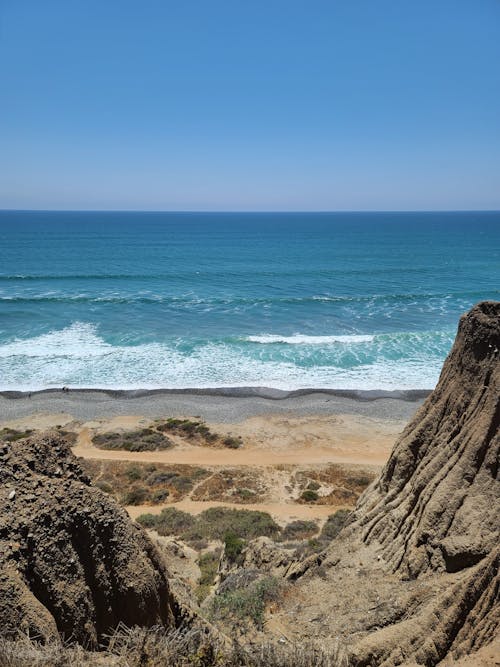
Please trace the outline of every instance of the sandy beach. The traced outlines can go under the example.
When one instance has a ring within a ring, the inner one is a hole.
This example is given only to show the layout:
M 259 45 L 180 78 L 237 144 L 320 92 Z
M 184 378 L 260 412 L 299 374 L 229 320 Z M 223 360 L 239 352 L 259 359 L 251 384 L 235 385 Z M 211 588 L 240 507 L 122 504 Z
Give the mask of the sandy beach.
M 206 469 L 209 480 L 198 481 L 188 493 L 162 503 L 126 506 L 133 519 L 145 512 L 157 512 L 173 502 L 177 508 L 195 514 L 212 506 L 241 507 L 242 503 L 236 492 L 243 479 L 259 490 L 255 501 L 244 503 L 245 508 L 269 512 L 281 524 L 297 519 L 314 519 L 321 523 L 337 508 L 344 506 L 338 495 L 328 497 L 340 483 L 338 477 L 344 475 L 373 477 L 385 463 L 396 439 L 423 400 L 422 392 L 362 392 L 304 391 L 287 393 L 266 389 L 240 389 L 236 390 L 163 391 L 134 392 L 79 390 L 56 390 L 25 394 L 4 393 L 0 398 L 0 428 L 47 430 L 59 427 L 77 434 L 73 452 L 93 466 L 101 466 L 99 475 L 108 474 L 126 462 L 137 465 L 184 466 L 185 470 Z M 241 437 L 243 445 L 237 449 L 207 447 L 175 435 L 170 436 L 174 446 L 165 450 L 136 452 L 119 449 L 102 449 L 95 446 L 93 439 L 97 434 L 132 431 L 149 427 L 155 420 L 169 417 L 200 418 L 219 435 Z M 324 496 L 315 504 L 298 504 L 297 477 L 322 475 Z M 233 480 L 229 488 L 224 488 L 228 476 Z

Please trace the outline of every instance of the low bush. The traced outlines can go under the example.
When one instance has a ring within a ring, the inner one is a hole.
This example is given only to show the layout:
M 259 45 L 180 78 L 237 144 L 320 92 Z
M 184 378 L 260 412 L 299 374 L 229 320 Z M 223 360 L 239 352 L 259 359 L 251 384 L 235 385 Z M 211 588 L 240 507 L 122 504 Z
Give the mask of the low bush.
M 314 521 L 300 520 L 296 520 L 286 525 L 282 532 L 281 538 L 286 541 L 289 540 L 296 540 L 308 538 L 317 533 L 318 531 L 318 526 Z
M 228 436 L 223 439 L 223 444 L 227 447 L 233 449 L 237 449 L 242 446 L 242 441 L 241 437 L 238 437 Z
M 133 452 L 163 450 L 172 447 L 173 443 L 163 434 L 149 428 L 135 431 L 121 432 L 109 432 L 98 434 L 93 437 L 93 442 L 95 446 L 103 449 L 133 451 Z
M 130 466 L 125 472 L 125 473 L 129 480 L 134 481 L 141 479 L 142 475 L 142 473 L 140 469 L 136 466 Z
M 181 536 L 195 526 L 196 520 L 191 514 L 184 512 L 173 507 L 166 507 L 157 515 L 147 514 L 139 516 L 137 520 L 143 526 L 154 529 L 161 535 L 168 535 Z
M 352 512 L 350 510 L 340 509 L 328 517 L 323 527 L 320 535 L 320 539 L 330 541 L 334 539 L 346 524 Z
M 227 616 L 237 621 L 242 621 L 251 620 L 258 629 L 263 629 L 264 623 L 264 614 L 266 603 L 276 600 L 278 598 L 280 590 L 280 585 L 275 577 L 267 576 L 244 588 L 219 594 L 212 599 L 209 609 L 209 617 L 213 620 L 227 620 Z
M 160 535 L 174 535 L 192 544 L 214 540 L 224 541 L 226 534 L 233 533 L 237 538 L 245 540 L 252 539 L 263 535 L 271 537 L 280 535 L 280 528 L 268 513 L 263 512 L 216 507 L 205 510 L 196 517 L 172 506 L 163 509 L 156 519 L 153 526 L 151 523 L 150 514 L 138 516 L 137 521 L 143 525 L 145 515 L 148 528 L 154 528 Z
M 230 531 L 225 534 L 224 539 L 224 555 L 230 562 L 237 563 L 244 547 L 245 541 L 237 536 L 234 532 Z
M 98 480 L 94 485 L 102 491 L 109 494 L 113 494 L 113 487 L 107 482 L 103 480 Z
M 199 556 L 198 563 L 201 572 L 201 576 L 196 591 L 196 595 L 199 605 L 206 598 L 214 584 L 217 573 L 220 557 L 220 550 L 213 551 L 207 552 Z
M 307 489 L 302 492 L 300 499 L 307 503 L 315 502 L 317 501 L 319 497 L 316 491 L 309 489 Z
M 152 492 L 150 497 L 152 502 L 155 503 L 161 503 L 166 501 L 170 494 L 169 493 L 168 489 L 157 489 Z
M 144 503 L 148 498 L 148 490 L 143 487 L 133 487 L 127 492 L 123 496 L 121 502 L 122 505 L 139 505 Z
M 23 431 L 5 427 L 7 428 L 0 429 L 0 441 L 4 441 L 11 442 L 22 439 L 28 437 L 33 433 L 33 429 L 21 430 Z

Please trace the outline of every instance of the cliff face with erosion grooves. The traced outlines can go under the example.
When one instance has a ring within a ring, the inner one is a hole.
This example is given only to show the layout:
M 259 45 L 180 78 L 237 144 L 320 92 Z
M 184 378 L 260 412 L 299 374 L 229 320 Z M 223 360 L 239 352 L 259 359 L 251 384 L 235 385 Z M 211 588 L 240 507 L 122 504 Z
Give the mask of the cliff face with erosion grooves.
M 364 542 L 381 544 L 384 558 L 394 570 L 413 578 L 429 570 L 453 572 L 461 570 L 482 560 L 497 543 L 499 523 L 500 381 L 500 302 L 482 302 L 461 318 L 455 343 L 443 367 L 438 385 L 400 437 L 377 483 L 366 491 L 358 503 L 356 513 Z
M 483 665 L 476 652 L 483 648 L 492 649 L 500 628 L 500 548 L 499 544 L 500 506 L 499 455 L 500 445 L 500 302 L 483 302 L 461 318 L 454 346 L 444 364 L 438 385 L 399 438 L 381 475 L 361 496 L 349 523 L 323 552 L 294 565 L 295 592 L 286 599 L 274 622 L 280 633 L 299 642 L 314 638 L 326 645 L 337 640 L 349 649 L 351 665 L 357 667 L 436 666 L 470 655 L 473 665 Z
M 380 556 L 391 572 L 417 585 L 434 587 L 435 596 L 404 620 L 365 637 L 356 647 L 354 665 L 398 665 L 413 659 L 417 664 L 432 665 L 476 651 L 498 637 L 500 621 L 500 549 L 499 545 L 500 503 L 499 462 L 500 436 L 500 302 L 482 302 L 461 318 L 455 343 L 443 367 L 438 385 L 399 439 L 379 479 L 359 500 L 355 514 L 355 520 L 348 531 Z
M 119 624 L 150 626 L 157 625 L 174 626 L 179 620 L 179 612 L 170 591 L 164 564 L 156 549 L 139 526 L 131 522 L 124 510 L 98 489 L 92 487 L 66 443 L 56 435 L 0 444 L 0 626 L 4 635 L 15 636 L 19 631 L 47 639 L 61 634 L 86 645 L 94 646 Z

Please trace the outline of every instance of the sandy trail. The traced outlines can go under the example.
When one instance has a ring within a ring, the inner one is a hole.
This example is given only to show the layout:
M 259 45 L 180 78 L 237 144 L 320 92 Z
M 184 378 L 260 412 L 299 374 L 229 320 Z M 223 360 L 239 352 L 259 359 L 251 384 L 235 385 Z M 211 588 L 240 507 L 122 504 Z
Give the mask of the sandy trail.
M 136 428 L 145 424 L 144 416 L 130 416 L 84 423 L 75 429 L 80 433 L 73 451 L 76 456 L 101 460 L 216 466 L 240 466 L 263 467 L 283 464 L 294 465 L 325 464 L 331 463 L 382 466 L 386 461 L 395 440 L 404 427 L 405 422 L 400 420 L 383 420 L 351 415 L 292 417 L 269 415 L 249 418 L 236 425 L 209 423 L 210 428 L 216 433 L 241 435 L 245 445 L 237 450 L 193 445 L 173 436 L 176 446 L 168 450 L 149 452 L 132 452 L 100 449 L 93 446 L 92 435 L 96 432 Z
M 183 464 L 201 466 L 212 466 L 235 467 L 241 466 L 256 467 L 268 467 L 278 465 L 300 465 L 337 463 L 342 464 L 367 465 L 383 465 L 387 459 L 386 453 L 359 456 L 355 453 L 335 453 L 328 449 L 308 449 L 285 452 L 262 451 L 256 448 L 247 448 L 239 450 L 218 450 L 201 447 L 195 447 L 156 452 L 132 452 L 109 450 L 103 450 L 92 447 L 76 446 L 72 449 L 76 456 L 100 460 L 105 460 L 173 464 Z

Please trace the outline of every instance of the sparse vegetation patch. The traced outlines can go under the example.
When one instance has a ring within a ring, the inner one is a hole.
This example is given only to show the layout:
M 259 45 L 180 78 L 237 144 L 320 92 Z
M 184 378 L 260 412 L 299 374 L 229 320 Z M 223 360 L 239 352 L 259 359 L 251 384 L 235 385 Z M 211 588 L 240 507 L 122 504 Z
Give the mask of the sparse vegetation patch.
M 173 535 L 191 544 L 206 540 L 217 540 L 224 541 L 227 534 L 233 534 L 235 538 L 246 540 L 264 535 L 271 537 L 279 535 L 280 529 L 269 514 L 264 512 L 224 508 L 224 507 L 210 508 L 201 512 L 197 517 L 172 507 L 167 507 L 158 515 L 147 514 L 139 516 L 137 520 L 145 527 L 154 529 L 162 535 Z
M 158 431 L 170 433 L 191 441 L 197 444 L 213 446 L 223 446 L 234 449 L 239 448 L 243 443 L 241 437 L 225 436 L 212 432 L 205 422 L 186 419 L 170 418 L 164 421 L 159 421 L 155 422 L 155 426 Z
M 94 435 L 93 440 L 93 444 L 99 448 L 111 450 L 122 450 L 134 452 L 165 450 L 173 446 L 173 442 L 163 434 L 151 428 L 146 428 L 141 430 L 120 432 L 107 432 Z

